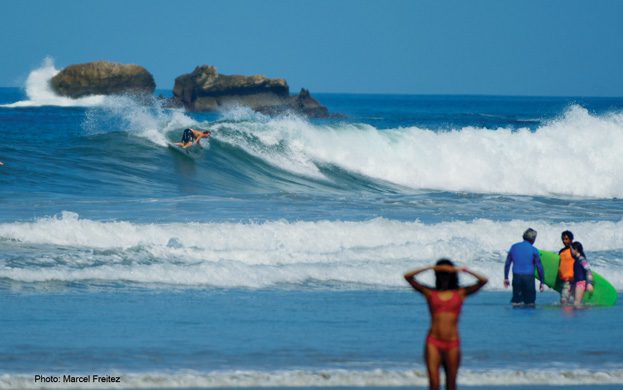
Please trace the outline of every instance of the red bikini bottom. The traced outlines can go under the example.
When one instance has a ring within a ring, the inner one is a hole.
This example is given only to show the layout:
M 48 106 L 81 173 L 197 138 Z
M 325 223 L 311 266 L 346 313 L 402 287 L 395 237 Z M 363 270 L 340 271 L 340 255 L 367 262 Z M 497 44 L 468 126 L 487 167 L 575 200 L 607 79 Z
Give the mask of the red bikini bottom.
M 432 345 L 438 349 L 442 351 L 448 351 L 452 349 L 460 347 L 460 340 L 459 338 L 452 340 L 440 340 L 429 334 L 426 339 L 426 343 Z

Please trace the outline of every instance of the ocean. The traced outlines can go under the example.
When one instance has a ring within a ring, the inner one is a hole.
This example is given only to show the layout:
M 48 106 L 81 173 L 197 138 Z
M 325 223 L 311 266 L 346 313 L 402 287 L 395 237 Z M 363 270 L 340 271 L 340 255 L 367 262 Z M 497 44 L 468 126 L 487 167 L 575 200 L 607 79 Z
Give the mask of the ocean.
M 234 106 L 217 113 L 191 113 L 163 107 L 159 99 L 138 101 L 130 96 L 96 96 L 74 100 L 53 95 L 46 83 L 58 70 L 49 62 L 31 73 L 24 88 L 0 88 L 0 251 L 0 388 L 158 388 L 427 387 L 422 351 L 430 316 L 424 300 L 403 281 L 402 273 L 446 256 L 489 277 L 489 285 L 465 303 L 460 323 L 463 356 L 458 385 L 469 388 L 537 388 L 553 386 L 613 389 L 623 387 L 623 356 L 621 295 L 616 306 L 563 311 L 552 290 L 538 294 L 536 310 L 511 309 L 502 281 L 506 252 L 528 226 L 538 230 L 537 248 L 559 250 L 561 231 L 570 229 L 583 244 L 593 269 L 608 278 L 620 293 L 623 285 L 623 98 L 313 94 L 318 100 L 343 118 L 308 119 L 292 114 L 270 117 Z M 213 130 L 201 153 L 189 157 L 167 146 L 188 126 Z M 462 275 L 462 285 L 474 280 Z M 432 284 L 431 274 L 421 279 Z

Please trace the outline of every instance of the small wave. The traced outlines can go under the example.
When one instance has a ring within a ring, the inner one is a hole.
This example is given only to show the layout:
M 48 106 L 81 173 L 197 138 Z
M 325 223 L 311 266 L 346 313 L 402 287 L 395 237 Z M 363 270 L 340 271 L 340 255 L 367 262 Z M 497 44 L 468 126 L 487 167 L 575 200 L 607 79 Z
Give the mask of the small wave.
M 93 281 L 114 283 L 120 281 L 149 285 L 263 288 L 282 285 L 316 283 L 334 286 L 359 286 L 393 288 L 405 286 L 401 276 L 406 269 L 426 265 L 441 257 L 448 257 L 492 277 L 488 289 L 503 290 L 501 274 L 507 250 L 517 240 L 528 225 L 539 231 L 538 247 L 555 250 L 560 247 L 559 236 L 562 230 L 571 229 L 586 245 L 593 269 L 607 277 L 619 291 L 623 288 L 623 273 L 620 266 L 620 256 L 623 251 L 623 222 L 584 222 L 565 224 L 518 220 L 506 222 L 479 219 L 469 222 L 445 222 L 434 224 L 398 221 L 379 218 L 361 222 L 339 221 L 323 221 L 305 222 L 270 221 L 259 223 L 194 223 L 138 224 L 122 221 L 102 222 L 79 218 L 77 214 L 67 212 L 59 217 L 39 219 L 33 222 L 0 223 L 0 238 L 5 248 L 4 262 L 0 266 L 0 278 L 29 283 Z
M 297 370 L 264 372 L 258 371 L 236 371 L 203 373 L 191 371 L 177 372 L 168 374 L 156 373 L 135 373 L 113 372 L 106 375 L 120 377 L 120 383 L 105 383 L 106 388 L 246 388 L 271 387 L 280 388 L 303 387 L 384 387 L 428 386 L 426 371 L 421 369 L 407 370 L 385 370 L 377 369 L 365 371 L 345 370 Z M 550 385 L 554 386 L 575 385 L 602 385 L 623 384 L 623 369 L 588 370 L 578 369 L 561 370 L 553 369 L 532 369 L 524 370 L 494 369 L 484 370 L 462 369 L 458 378 L 458 384 L 465 386 L 519 386 Z M 34 375 L 14 374 L 1 374 L 0 379 L 0 389 L 42 389 L 42 383 L 34 383 Z M 45 383 L 45 388 L 67 388 L 68 384 L 63 382 L 63 375 L 70 375 L 65 373 L 46 373 L 45 376 L 59 377 L 59 383 Z M 80 389 L 102 388 L 102 383 L 71 383 L 71 388 Z M 94 375 L 77 373 L 71 375 L 78 376 Z

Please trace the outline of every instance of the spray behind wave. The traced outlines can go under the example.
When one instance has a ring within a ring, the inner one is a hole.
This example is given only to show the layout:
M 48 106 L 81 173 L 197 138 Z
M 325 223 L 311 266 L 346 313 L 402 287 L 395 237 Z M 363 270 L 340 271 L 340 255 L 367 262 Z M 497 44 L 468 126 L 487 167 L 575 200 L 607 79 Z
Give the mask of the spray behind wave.
M 33 70 L 29 75 L 26 82 L 25 88 L 28 100 L 8 104 L 1 106 L 6 108 L 19 107 L 29 107 L 52 106 L 71 107 L 75 106 L 88 107 L 100 105 L 105 100 L 105 96 L 101 95 L 96 95 L 74 99 L 57 95 L 52 89 L 49 82 L 52 77 L 60 72 L 55 67 L 53 58 L 47 57 L 44 60 L 40 68 Z
M 86 113 L 83 127 L 88 134 L 103 133 L 113 131 L 124 131 L 148 139 L 161 146 L 166 146 L 165 135 L 168 131 L 195 124 L 195 122 L 180 111 L 163 109 L 156 99 L 136 101 L 132 96 L 106 95 L 93 95 L 75 99 L 57 95 L 50 86 L 50 80 L 60 71 L 55 67 L 54 60 L 50 57 L 46 57 L 39 68 L 32 71 L 28 76 L 25 87 L 28 100 L 21 101 L 1 106 L 7 108 L 51 106 L 64 107 L 86 107 L 90 108 Z
M 161 146 L 167 146 L 167 133 L 186 127 L 196 126 L 197 122 L 188 116 L 182 111 L 163 108 L 161 102 L 154 98 L 138 101 L 131 96 L 109 96 L 99 106 L 90 108 L 87 111 L 82 126 L 87 134 L 99 134 L 111 132 L 124 132 L 147 140 Z

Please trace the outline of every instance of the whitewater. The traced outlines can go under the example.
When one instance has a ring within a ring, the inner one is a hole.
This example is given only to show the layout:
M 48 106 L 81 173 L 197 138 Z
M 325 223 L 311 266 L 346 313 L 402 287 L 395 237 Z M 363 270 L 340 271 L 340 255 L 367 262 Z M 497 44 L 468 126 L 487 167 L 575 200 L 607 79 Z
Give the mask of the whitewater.
M 535 228 L 545 239 L 539 242 L 540 247 L 555 250 L 560 246 L 558 233 L 569 228 L 591 245 L 593 269 L 606 275 L 618 290 L 623 289 L 623 274 L 618 266 L 623 249 L 623 222 L 582 222 L 567 224 L 517 220 L 502 222 L 481 219 L 468 222 L 446 222 L 431 224 L 390 220 L 381 218 L 365 221 L 337 221 L 289 222 L 284 220 L 252 223 L 198 223 L 136 224 L 128 222 L 102 222 L 81 219 L 74 213 L 66 212 L 57 217 L 40 219 L 34 222 L 0 224 L 0 240 L 9 248 L 15 248 L 18 253 L 0 268 L 0 278 L 26 282 L 60 281 L 67 282 L 86 282 L 93 280 L 110 283 L 119 281 L 141 283 L 151 286 L 226 287 L 262 288 L 295 284 L 318 283 L 336 287 L 369 286 L 396 288 L 404 286 L 400 273 L 409 267 L 424 266 L 434 258 L 450 257 L 484 274 L 495 275 L 500 273 L 509 246 L 517 240 L 517 233 L 527 226 Z M 487 289 L 502 290 L 502 278 L 494 278 Z M 242 279 L 238 276 L 241 271 L 251 276 Z M 19 261 L 26 253 L 30 254 L 27 261 Z M 42 274 L 41 267 L 54 266 Z M 36 253 L 46 252 L 40 259 Z M 609 269 L 615 263 L 617 268 Z

